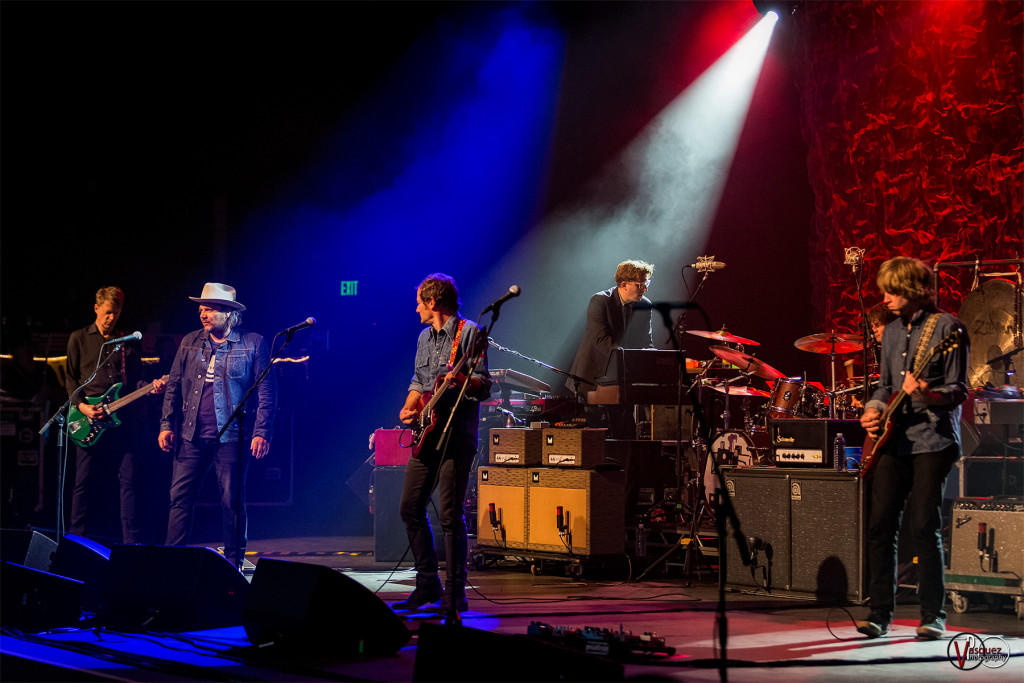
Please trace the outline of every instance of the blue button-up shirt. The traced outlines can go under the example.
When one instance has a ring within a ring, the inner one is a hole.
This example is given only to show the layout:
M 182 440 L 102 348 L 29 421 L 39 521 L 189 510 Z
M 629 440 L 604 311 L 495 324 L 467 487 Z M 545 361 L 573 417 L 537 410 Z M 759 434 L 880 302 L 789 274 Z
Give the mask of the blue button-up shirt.
M 944 354 L 937 354 L 930 359 L 920 379 L 927 381 L 931 390 L 944 396 L 941 405 L 928 405 L 906 398 L 893 416 L 892 452 L 898 455 L 917 453 L 938 452 L 954 444 L 960 446 L 960 427 L 961 405 L 968 396 L 967 374 L 969 350 L 969 340 L 963 324 L 953 315 L 942 312 L 927 347 L 930 351 L 955 330 L 960 330 L 961 340 L 957 347 Z M 866 407 L 884 411 L 888 400 L 901 390 L 907 373 L 913 374 L 914 358 L 924 325 L 934 309 L 917 311 L 910 320 L 900 317 L 885 326 L 881 344 L 880 381 Z
M 424 329 L 418 337 L 413 376 L 408 391 L 426 392 L 434 390 L 437 379 L 447 373 L 452 346 L 457 333 L 459 316 L 452 316 L 439 331 L 430 326 Z M 478 437 L 479 403 L 490 395 L 492 380 L 488 370 L 485 350 L 482 360 L 477 365 L 472 375 L 480 380 L 482 386 L 474 393 L 467 390 L 453 424 L 476 443 Z M 458 345 L 453 364 L 458 364 L 461 359 L 469 353 L 480 334 L 480 328 L 472 321 L 466 320 Z M 454 401 L 460 388 L 456 387 L 447 390 L 437 406 L 444 412 L 444 406 Z M 461 371 L 465 372 L 473 360 L 469 358 Z
M 161 431 L 180 429 L 181 438 L 192 441 L 196 434 L 197 416 L 212 348 L 207 330 L 199 330 L 186 335 L 178 349 L 171 367 L 164 398 L 160 427 Z M 214 357 L 214 399 L 218 428 L 223 428 L 237 407 L 238 403 L 270 362 L 269 348 L 261 335 L 240 329 L 232 329 L 224 343 L 219 346 Z M 247 424 L 247 438 L 258 436 L 270 441 L 273 435 L 273 422 L 276 405 L 276 377 L 272 371 L 246 404 Z M 221 442 L 238 441 L 238 425 L 236 420 L 221 437 Z

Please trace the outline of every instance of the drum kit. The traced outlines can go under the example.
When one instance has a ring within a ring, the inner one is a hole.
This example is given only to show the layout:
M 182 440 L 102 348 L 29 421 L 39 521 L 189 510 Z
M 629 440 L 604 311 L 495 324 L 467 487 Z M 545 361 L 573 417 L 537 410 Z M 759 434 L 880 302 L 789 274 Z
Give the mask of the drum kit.
M 715 487 L 713 458 L 721 465 L 744 466 L 771 466 L 772 462 L 768 428 L 770 419 L 817 418 L 854 418 L 858 416 L 853 396 L 862 388 L 863 378 L 848 378 L 844 386 L 837 385 L 835 374 L 835 356 L 863 350 L 864 346 L 860 335 L 840 333 L 813 334 L 795 340 L 796 348 L 813 353 L 828 354 L 832 371 L 832 388 L 828 389 L 819 382 L 813 382 L 801 377 L 792 377 L 744 350 L 749 346 L 758 346 L 759 342 L 733 334 L 723 327 L 719 331 L 688 330 L 687 333 L 719 342 L 708 347 L 715 357 L 704 364 L 695 381 L 698 391 L 709 389 L 720 395 L 724 403 L 721 428 L 715 432 L 706 450 L 695 424 L 692 429 L 705 496 L 709 498 Z M 735 398 L 741 399 L 743 418 L 740 430 L 731 426 L 730 402 Z M 713 375 L 712 370 L 732 370 L 736 375 L 728 378 Z M 768 386 L 767 390 L 749 385 L 752 379 L 763 380 Z M 751 401 L 763 401 L 761 406 L 751 411 Z

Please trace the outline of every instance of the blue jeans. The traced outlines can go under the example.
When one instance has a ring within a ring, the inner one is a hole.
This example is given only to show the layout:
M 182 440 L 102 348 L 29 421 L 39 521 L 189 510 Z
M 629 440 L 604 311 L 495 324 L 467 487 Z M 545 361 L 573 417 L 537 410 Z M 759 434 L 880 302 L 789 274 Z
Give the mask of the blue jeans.
M 213 439 L 198 439 L 194 441 L 183 440 L 174 460 L 170 498 L 170 510 L 166 543 L 170 545 L 185 545 L 189 543 L 192 529 L 195 507 L 203 479 L 212 465 L 216 474 L 222 509 L 222 526 L 225 542 L 225 556 L 238 566 L 244 554 L 247 540 L 247 520 L 245 504 L 245 480 L 249 465 L 248 448 L 243 456 L 241 472 L 238 465 L 238 441 L 223 443 Z

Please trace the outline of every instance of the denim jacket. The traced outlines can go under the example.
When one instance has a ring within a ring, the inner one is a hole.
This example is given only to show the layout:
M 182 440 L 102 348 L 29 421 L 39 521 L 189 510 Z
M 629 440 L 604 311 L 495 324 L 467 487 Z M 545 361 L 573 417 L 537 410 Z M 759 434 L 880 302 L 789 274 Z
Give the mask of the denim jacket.
M 161 432 L 180 428 L 180 438 L 192 441 L 195 434 L 197 416 L 211 350 L 208 331 L 199 330 L 189 334 L 182 340 L 171 367 L 164 398 L 160 427 Z M 261 335 L 241 329 L 232 329 L 225 343 L 221 344 L 216 353 L 214 376 L 215 409 L 218 427 L 222 428 L 236 408 L 239 401 L 270 362 L 269 348 Z M 273 434 L 273 422 L 276 405 L 276 376 L 272 371 L 246 404 L 246 439 L 258 436 L 270 441 Z M 238 426 L 236 420 L 221 437 L 221 442 L 238 441 Z

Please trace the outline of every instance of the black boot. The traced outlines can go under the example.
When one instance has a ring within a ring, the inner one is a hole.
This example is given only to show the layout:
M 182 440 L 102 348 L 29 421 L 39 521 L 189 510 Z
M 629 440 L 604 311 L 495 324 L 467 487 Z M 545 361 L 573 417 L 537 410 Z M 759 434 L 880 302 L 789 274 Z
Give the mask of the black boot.
M 416 581 L 416 587 L 406 600 L 397 602 L 392 604 L 392 609 L 403 611 L 418 609 L 425 605 L 438 602 L 444 595 L 444 591 L 437 575 L 423 575 L 417 574 Z
M 464 612 L 468 610 L 468 601 L 466 597 L 465 587 L 467 576 L 465 572 L 460 575 L 446 580 L 444 593 L 441 605 L 441 609 L 444 614 Z

